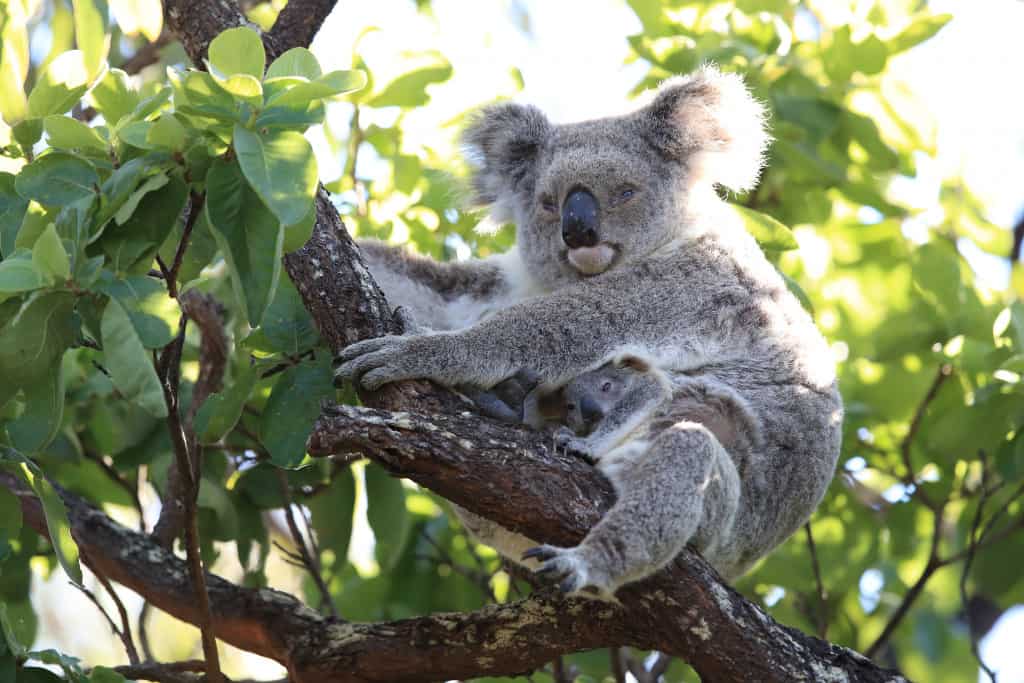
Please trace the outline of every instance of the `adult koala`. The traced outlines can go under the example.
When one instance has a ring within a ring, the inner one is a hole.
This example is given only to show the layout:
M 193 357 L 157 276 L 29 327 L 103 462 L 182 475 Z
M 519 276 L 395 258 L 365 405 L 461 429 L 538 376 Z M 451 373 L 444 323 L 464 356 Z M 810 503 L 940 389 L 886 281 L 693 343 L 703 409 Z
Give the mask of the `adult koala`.
M 698 417 L 681 421 L 669 430 L 703 458 L 672 484 L 690 490 L 702 517 L 691 540 L 726 578 L 739 575 L 803 524 L 820 500 L 832 476 L 838 455 L 842 409 L 829 349 L 811 320 L 741 224 L 715 193 L 715 184 L 739 191 L 755 185 L 767 140 L 763 110 L 738 77 L 707 66 L 689 76 L 667 80 L 648 104 L 627 115 L 555 126 L 536 108 L 507 103 L 486 107 L 465 131 L 465 143 L 477 168 L 474 183 L 478 203 L 490 206 L 496 221 L 517 224 L 517 248 L 494 259 L 440 264 L 376 243 L 361 244 L 371 271 L 393 305 L 405 306 L 428 331 L 362 341 L 342 351 L 337 374 L 372 390 L 390 382 L 423 377 L 448 385 L 494 386 L 526 367 L 537 373 L 546 387 L 558 387 L 629 346 L 657 359 L 661 367 L 728 387 L 752 407 L 761 429 L 758 453 L 729 453 Z M 515 558 L 534 543 L 472 516 L 468 526 L 506 556 Z M 715 495 L 723 466 L 739 484 L 740 496 Z

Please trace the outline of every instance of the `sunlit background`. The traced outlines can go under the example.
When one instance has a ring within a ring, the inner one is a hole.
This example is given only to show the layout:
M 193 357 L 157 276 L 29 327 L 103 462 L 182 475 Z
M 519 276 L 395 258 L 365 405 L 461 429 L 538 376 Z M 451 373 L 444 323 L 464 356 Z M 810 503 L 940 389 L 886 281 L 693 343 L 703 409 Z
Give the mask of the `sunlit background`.
M 628 95 L 647 70 L 644 65 L 627 63 L 629 52 L 626 37 L 642 29 L 626 3 L 613 0 L 544 1 L 540 0 L 434 0 L 431 14 L 420 12 L 409 0 L 378 0 L 374 2 L 341 2 L 311 47 L 326 70 L 351 66 L 355 48 L 381 82 L 409 69 L 407 52 L 438 50 L 451 62 L 455 73 L 449 81 L 431 87 L 429 104 L 405 115 L 403 144 L 411 153 L 424 147 L 444 153 L 451 147 L 459 115 L 469 107 L 501 96 L 538 105 L 557 121 L 569 121 L 619 111 L 626 106 Z M 926 233 L 943 178 L 961 175 L 986 208 L 989 220 L 1009 230 L 1024 209 L 1024 90 L 1020 86 L 1024 65 L 1019 33 L 1024 25 L 1024 3 L 1013 0 L 960 1 L 930 2 L 937 11 L 951 12 L 955 18 L 934 40 L 893 60 L 890 66 L 916 93 L 926 116 L 908 116 L 935 130 L 936 156 L 919 155 L 917 179 L 902 181 L 895 190 L 906 203 L 923 211 L 903 227 L 909 236 Z M 56 647 L 96 664 L 119 663 L 123 653 L 97 611 L 57 570 L 48 579 L 34 581 L 32 599 L 41 617 L 37 648 Z M 1008 610 L 981 646 L 982 655 L 1003 682 L 1024 681 L 1024 606 Z M 352 107 L 342 102 L 330 105 L 327 126 L 308 134 L 317 149 L 321 178 L 327 183 L 345 174 L 345 158 L 331 153 L 327 136 L 343 137 L 349 125 Z M 150 620 L 157 658 L 176 660 L 197 656 L 195 630 L 161 614 Z M 1007 261 L 967 248 L 964 253 L 984 283 L 1004 289 L 1010 276 Z M 227 669 L 233 676 L 271 678 L 283 675 L 277 664 L 235 651 L 228 656 Z M 283 563 L 275 550 L 269 575 L 274 586 L 293 593 L 301 592 L 301 572 Z M 351 553 L 358 567 L 371 565 L 373 537 L 364 519 L 357 522 Z M 358 177 L 371 179 L 383 165 L 370 148 L 359 155 Z M 882 576 L 866 573 L 860 584 L 864 601 L 878 603 Z M 215 570 L 236 581 L 241 577 L 227 547 Z M 819 256 L 809 235 L 797 231 L 808 271 Z M 366 113 L 385 126 L 396 113 L 377 109 Z M 130 612 L 142 606 L 133 593 L 120 591 Z M 806 21 L 804 40 L 814 40 L 814 24 Z M 848 12 L 847 3 L 836 3 L 835 12 Z M 1005 561 L 1020 564 L 1024 558 L 1007 557 Z M 154 502 L 146 513 L 158 517 Z

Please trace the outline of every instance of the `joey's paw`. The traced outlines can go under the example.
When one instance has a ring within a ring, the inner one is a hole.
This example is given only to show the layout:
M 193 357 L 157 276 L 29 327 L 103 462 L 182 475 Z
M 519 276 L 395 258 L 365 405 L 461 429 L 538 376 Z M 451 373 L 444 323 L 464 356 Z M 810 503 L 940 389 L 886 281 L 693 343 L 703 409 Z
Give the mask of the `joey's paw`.
M 579 455 L 592 464 L 596 461 L 593 450 L 587 440 L 579 437 L 569 428 L 563 426 L 556 430 L 553 436 L 554 442 L 556 449 L 566 450 Z
M 564 548 L 548 545 L 542 545 L 528 550 L 522 555 L 523 560 L 533 559 L 541 563 L 535 574 L 544 581 L 558 582 L 559 590 L 568 595 L 580 595 L 586 597 L 595 597 L 606 601 L 617 602 L 614 596 L 615 587 L 607 574 L 587 559 L 585 553 L 580 547 Z

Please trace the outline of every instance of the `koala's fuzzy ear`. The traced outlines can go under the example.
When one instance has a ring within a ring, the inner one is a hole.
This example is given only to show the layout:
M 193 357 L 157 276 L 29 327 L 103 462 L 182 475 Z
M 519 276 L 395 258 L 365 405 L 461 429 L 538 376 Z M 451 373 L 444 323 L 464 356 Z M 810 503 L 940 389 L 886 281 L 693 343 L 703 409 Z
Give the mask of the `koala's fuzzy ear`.
M 532 195 L 533 190 L 534 172 L 538 156 L 551 135 L 554 127 L 537 107 L 509 103 L 500 103 L 485 107 L 473 116 L 461 139 L 466 158 L 473 168 L 472 184 L 474 193 L 473 200 L 475 205 L 492 207 L 492 218 L 499 223 L 512 221 L 516 196 Z
M 721 72 L 714 65 L 705 65 L 691 75 L 668 79 L 659 88 L 652 102 L 638 112 L 644 121 L 647 139 L 661 154 L 689 163 L 700 178 L 736 191 L 745 191 L 755 185 L 764 161 L 764 152 L 770 140 L 765 128 L 766 113 L 763 105 L 754 98 L 739 75 Z
M 615 359 L 615 366 L 622 368 L 626 368 L 641 373 L 645 373 L 650 371 L 652 366 L 649 360 L 641 356 L 626 353 L 620 356 Z

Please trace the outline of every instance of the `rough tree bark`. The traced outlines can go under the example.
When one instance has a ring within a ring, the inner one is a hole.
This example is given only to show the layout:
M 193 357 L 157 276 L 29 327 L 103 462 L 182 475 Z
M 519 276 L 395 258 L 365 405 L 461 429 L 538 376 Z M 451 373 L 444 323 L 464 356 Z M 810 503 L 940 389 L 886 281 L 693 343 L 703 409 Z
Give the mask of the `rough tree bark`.
M 686 549 L 665 571 L 620 591 L 621 605 L 565 598 L 552 591 L 540 591 L 526 599 L 465 614 L 441 614 L 378 624 L 353 624 L 321 616 L 291 596 L 275 591 L 246 589 L 209 574 L 208 587 L 216 635 L 227 642 L 285 664 L 294 683 L 358 681 L 431 681 L 526 672 L 561 654 L 595 648 L 629 645 L 676 655 L 691 663 L 705 681 L 899 681 L 905 679 L 856 653 L 779 624 L 725 584 L 697 554 Z M 473 414 L 459 396 L 426 382 L 404 382 L 363 398 L 371 408 L 340 406 L 325 410 L 309 439 L 310 452 L 320 455 L 361 451 L 397 476 L 407 477 L 478 514 L 544 543 L 574 544 L 614 501 L 609 484 L 583 461 L 552 452 L 540 435 L 526 428 L 498 424 Z M 391 312 L 321 187 L 315 232 L 308 245 L 286 257 L 285 265 L 329 346 L 335 351 L 356 340 L 396 331 Z M 122 527 L 78 497 L 64 492 L 74 537 L 99 572 L 141 594 L 155 606 L 194 624 L 199 618 L 185 563 L 147 536 Z M 165 20 L 198 65 L 209 42 L 221 30 L 246 23 L 231 0 L 165 0 Z M 291 0 L 313 17 L 288 13 L 289 21 L 264 36 L 270 58 L 310 39 L 335 2 L 331 0 Z M 0 484 L 19 495 L 27 522 L 41 534 L 47 533 L 39 501 L 16 478 L 0 473 Z

